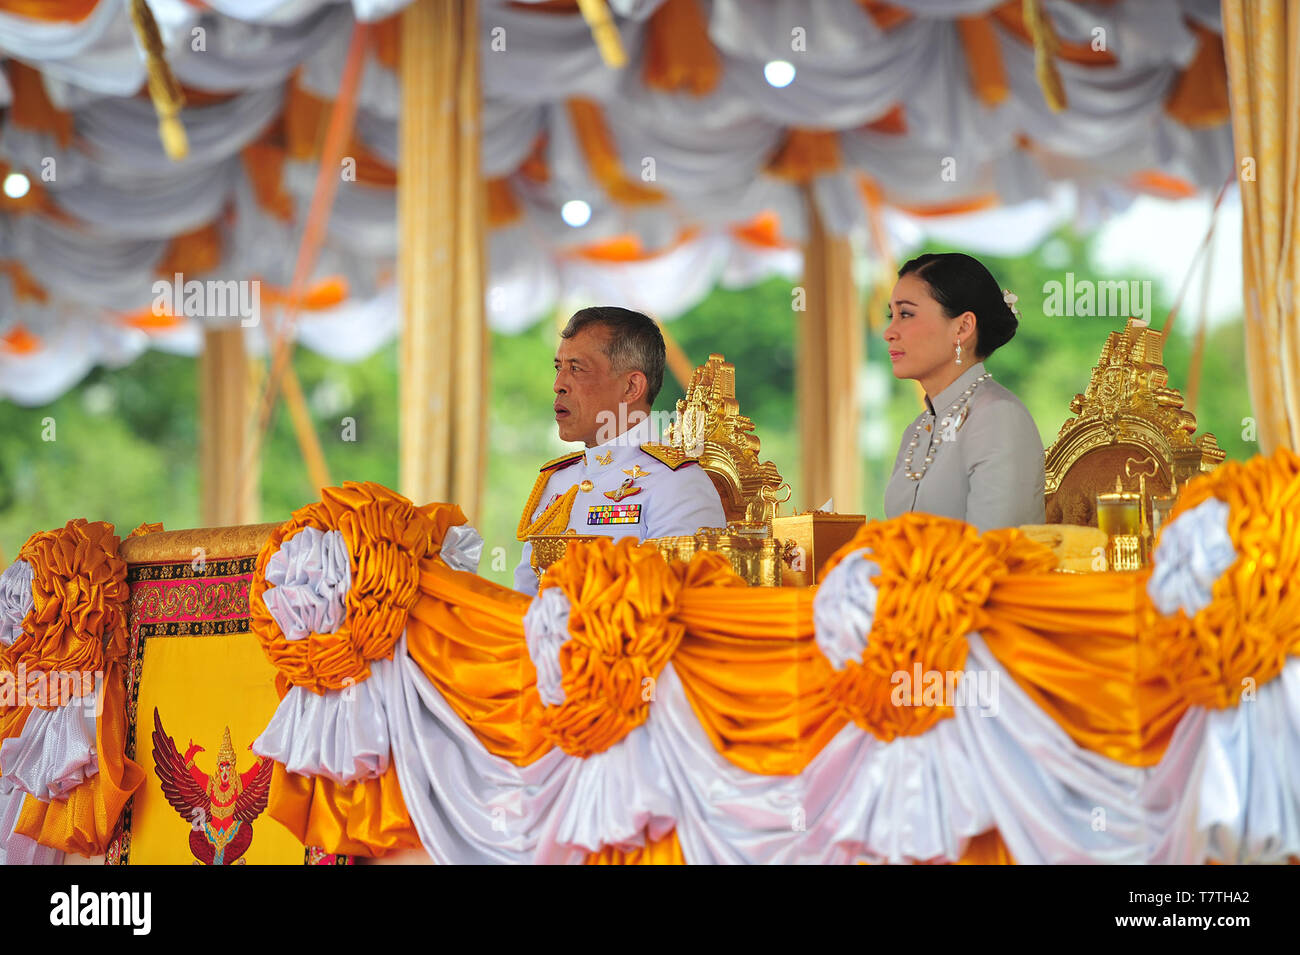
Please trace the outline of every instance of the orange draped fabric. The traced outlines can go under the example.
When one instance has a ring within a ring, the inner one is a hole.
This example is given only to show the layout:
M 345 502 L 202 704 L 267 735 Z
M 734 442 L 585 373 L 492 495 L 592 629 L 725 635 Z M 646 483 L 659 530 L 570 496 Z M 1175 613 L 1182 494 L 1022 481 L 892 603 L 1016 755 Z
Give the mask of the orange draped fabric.
M 878 0 L 858 0 L 859 4 L 881 30 L 888 30 L 909 20 L 912 14 L 905 8 Z
M 892 135 L 904 135 L 907 131 L 906 111 L 903 103 L 896 103 L 893 107 L 876 119 L 868 123 L 863 127 L 872 131 Z
M 663 255 L 672 250 L 698 237 L 699 228 L 690 228 L 681 231 L 671 244 L 652 251 L 648 251 L 639 236 L 631 234 L 620 235 L 603 241 L 586 244 L 573 249 L 570 254 L 576 257 L 592 261 L 616 263 L 641 261 Z
M 1170 519 L 1174 519 L 1213 497 L 1230 505 L 1227 526 L 1237 560 L 1213 583 L 1211 603 L 1190 618 L 1182 609 L 1167 617 L 1146 606 L 1139 626 L 1150 668 L 1162 674 L 1188 703 L 1215 709 L 1235 706 L 1261 685 L 1279 676 L 1290 655 L 1300 654 L 1300 592 L 1294 585 L 1300 574 L 1300 533 L 1295 510 L 1300 500 L 1300 457 L 1283 447 L 1268 458 L 1227 462 L 1211 473 L 1189 484 L 1180 496 Z
M 126 637 L 124 603 L 127 595 L 126 566 L 118 554 L 119 539 L 108 522 L 91 522 L 78 518 L 55 530 L 32 534 L 17 556 L 31 565 L 33 572 L 33 608 L 24 619 L 21 633 L 8 647 L 0 647 L 0 668 L 15 673 L 21 668 L 52 675 L 80 672 L 79 687 L 84 693 L 95 685 L 94 674 L 125 655 Z M 65 700 L 51 698 L 42 708 L 55 709 Z
M 32 301 L 40 303 L 46 302 L 48 298 L 48 293 L 44 287 L 32 277 L 25 267 L 20 262 L 13 260 L 0 261 L 0 271 L 9 275 L 15 298 L 19 302 Z M 11 348 L 20 349 L 22 342 L 7 342 Z
M 26 795 L 14 831 L 60 851 L 94 855 L 105 852 L 125 803 L 144 780 L 140 766 L 124 756 L 127 718 L 124 686 L 126 567 L 118 552 L 119 539 L 108 522 L 88 522 L 78 517 L 61 528 L 32 535 L 17 555 L 33 567 L 33 608 L 24 619 L 21 633 L 9 647 L 0 648 L 0 664 L 6 672 L 44 673 L 51 689 L 42 708 L 54 709 L 69 690 L 77 698 L 98 684 L 102 708 L 96 718 L 97 773 L 63 798 L 47 803 Z M 6 738 L 20 733 L 31 709 L 16 705 L 0 716 L 0 733 Z M 79 698 L 63 699 L 62 705 L 85 706 Z
M 836 132 L 790 128 L 782 144 L 768 163 L 767 170 L 770 174 L 791 182 L 806 183 L 819 175 L 836 171 L 843 165 L 838 136 Z
M 991 587 L 978 630 L 1010 675 L 1080 746 L 1130 765 L 1149 766 L 1157 762 L 1185 706 L 1177 689 L 1156 675 L 1135 635 L 1142 582 L 1138 574 L 1063 575 L 1046 573 L 1008 573 Z M 797 774 L 848 721 L 833 693 L 839 677 L 815 644 L 812 616 L 813 588 L 687 587 L 681 593 L 675 616 L 686 630 L 671 659 L 700 723 L 718 751 L 737 766 L 759 774 Z M 489 751 L 518 765 L 528 765 L 550 749 L 542 729 L 543 713 L 523 638 L 522 618 L 528 607 L 527 597 L 476 577 L 427 561 L 420 571 L 421 599 L 412 607 L 407 630 L 408 652 Z
M 1176 689 L 1145 666 L 1137 633 L 1141 580 L 1135 573 L 1011 575 L 999 583 L 987 606 L 988 620 L 980 635 L 1017 684 L 1082 747 L 1129 765 L 1150 767 L 1160 760 L 1176 722 L 1187 708 Z
M 559 587 L 569 603 L 569 638 L 559 649 L 564 704 L 545 708 L 542 723 L 545 735 L 569 754 L 583 758 L 606 750 L 648 719 L 655 681 L 683 637 L 684 625 L 676 614 L 678 601 L 686 588 L 733 588 L 745 586 L 721 554 L 700 552 L 688 563 L 667 563 L 654 547 L 635 547 L 635 538 L 624 538 L 616 545 L 601 537 L 585 548 L 576 549 L 546 571 L 539 591 Z
M 403 800 L 394 764 L 390 762 L 388 769 L 381 776 L 342 786 L 322 777 L 307 777 L 287 772 L 282 764 L 274 764 L 267 814 L 283 824 L 306 845 L 320 846 L 328 852 L 367 857 L 378 857 L 401 850 L 422 848 Z
M 1198 41 L 1197 51 L 1191 63 L 1179 73 L 1178 79 L 1166 101 L 1165 112 L 1184 126 L 1195 127 L 1213 126 L 1228 122 L 1231 113 L 1223 36 L 1189 19 L 1186 24 L 1196 34 Z
M 174 236 L 169 242 L 164 254 L 155 270 L 155 274 L 171 278 L 176 272 L 189 276 L 210 272 L 220 264 L 222 257 L 222 240 L 219 225 L 215 221 L 189 232 Z
M 835 672 L 815 644 L 812 617 L 813 589 L 725 589 L 686 592 L 679 614 L 688 631 L 671 662 L 702 725 L 717 750 L 735 765 L 752 772 L 770 775 L 796 775 L 847 722 L 828 692 Z
M 0 13 L 51 22 L 79 22 L 88 18 L 98 5 L 99 0 L 0 0 Z
M 1130 765 L 1149 766 L 1159 761 L 1173 729 L 1186 707 L 1177 688 L 1155 673 L 1135 636 L 1141 584 L 1136 574 L 1009 574 L 992 587 L 980 634 L 1012 678 L 1082 747 Z M 672 661 L 687 690 L 692 706 L 718 751 L 744 770 L 764 774 L 798 774 L 845 722 L 830 692 L 836 675 L 814 642 L 811 611 L 814 589 L 793 589 L 688 592 L 680 614 L 688 630 Z
M 342 487 L 324 487 L 321 502 L 301 508 L 269 536 L 258 555 L 250 600 L 250 628 L 261 642 L 269 660 L 290 682 L 316 693 L 351 686 L 369 676 L 369 662 L 389 658 L 406 624 L 409 609 L 417 598 L 418 564 L 423 557 L 437 555 L 448 526 L 464 523 L 464 515 L 457 506 L 437 503 L 418 508 L 400 494 L 373 482 L 345 482 Z M 262 597 L 268 586 L 265 576 L 266 565 L 282 543 L 307 527 L 341 532 L 351 559 L 351 580 L 347 595 L 347 621 L 334 632 L 309 634 L 302 640 L 290 640 L 280 631 Z
M 1015 865 L 1015 860 L 1007 848 L 998 831 L 994 828 L 971 839 L 964 854 L 955 864 L 962 865 Z
M 961 865 L 1014 865 L 1015 861 L 997 830 L 992 829 L 971 838 L 961 858 L 950 864 Z
M 16 126 L 38 132 L 52 133 L 61 146 L 66 147 L 70 144 L 74 129 L 73 113 L 55 108 L 46 91 L 42 77 L 38 69 L 11 59 L 7 64 L 9 82 L 12 93 L 12 102 L 9 108 L 9 118 Z
M 912 215 L 923 217 L 965 214 L 997 206 L 999 202 L 997 195 L 992 193 L 959 200 L 921 205 L 900 202 L 890 199 L 889 206 Z M 881 188 L 874 180 L 862 174 L 857 174 L 857 183 L 869 208 L 879 208 L 886 198 Z
M 285 141 L 288 157 L 300 161 L 320 161 L 331 114 L 333 102 L 314 95 L 296 82 L 290 82 L 284 112 Z M 360 184 L 394 189 L 397 181 L 397 171 L 368 148 L 354 131 L 343 151 L 343 156 L 354 161 L 356 180 Z
M 995 27 L 987 16 L 974 17 L 958 17 L 955 21 L 967 62 L 972 89 L 982 102 L 990 106 L 995 106 L 1003 102 L 1009 94 L 1009 89 Z
M 14 706 L 0 707 L 0 741 L 18 737 L 21 733 L 32 708 L 28 706 Z
M 525 645 L 522 619 L 531 598 L 469 574 L 427 561 L 421 571 L 420 586 L 425 598 L 416 602 L 407 625 L 407 650 L 431 682 L 478 737 L 489 752 L 519 765 L 530 765 L 551 748 L 541 729 L 542 705 L 536 691 L 536 675 Z
M 251 184 L 259 206 L 270 215 L 284 222 L 292 221 L 294 213 L 294 200 L 283 185 L 283 170 L 287 155 L 286 149 L 271 142 L 256 142 L 245 147 L 241 153 L 242 167 Z
M 1300 498 L 1300 458 L 1283 448 L 1270 458 L 1228 464 L 1188 485 L 1175 508 L 1174 519 L 1213 495 L 1229 505 L 1228 530 L 1238 557 L 1214 585 L 1212 603 L 1193 617 L 1156 615 L 1145 592 L 1151 573 L 1056 574 L 1053 554 L 1014 528 L 980 533 L 962 522 L 916 514 L 866 525 L 822 569 L 827 572 L 860 547 L 878 567 L 876 615 L 861 659 L 836 672 L 817 646 L 812 615 L 816 588 L 748 588 L 718 554 L 701 552 L 689 564 L 665 562 L 653 546 L 637 547 L 632 540 L 578 543 L 543 576 L 542 589 L 561 587 L 570 604 L 570 638 L 559 651 L 566 706 L 542 706 L 522 629 L 530 598 L 433 560 L 422 560 L 407 629 L 409 654 L 491 753 L 523 766 L 557 743 L 583 756 L 621 738 L 642 722 L 649 706 L 635 691 L 670 661 L 704 730 L 719 753 L 745 771 L 766 775 L 799 774 L 850 718 L 881 739 L 923 731 L 952 713 L 935 704 L 929 718 L 906 723 L 882 715 L 880 674 L 922 666 L 959 672 L 965 665 L 966 633 L 977 632 L 1007 673 L 1081 748 L 1135 768 L 1156 765 L 1189 705 L 1236 706 L 1243 685 L 1268 682 L 1300 647 L 1300 593 L 1287 585 L 1300 573 L 1295 504 Z M 289 779 L 273 797 L 276 817 L 328 847 L 365 844 L 377 855 L 409 836 L 398 794 L 373 781 L 357 790 Z M 608 850 L 593 855 L 592 862 L 670 861 L 680 849 L 673 837 L 631 854 Z M 997 832 L 973 840 L 962 862 L 1011 861 Z
M 543 132 L 537 138 L 531 151 L 518 168 L 517 172 L 523 179 L 540 184 L 550 181 L 550 171 L 546 159 L 546 152 L 547 136 Z
M 371 24 L 371 49 L 376 60 L 385 67 L 396 72 L 400 69 L 401 23 L 401 14 L 397 13 Z
M 676 832 L 675 829 L 663 837 L 648 843 L 645 847 L 626 852 L 606 845 L 601 851 L 589 854 L 585 864 L 590 865 L 682 865 L 686 864 Z
M 647 87 L 667 92 L 685 91 L 695 96 L 703 96 L 715 91 L 721 76 L 721 60 L 708 35 L 707 23 L 697 0 L 667 0 L 651 15 L 647 28 L 643 73 L 643 80 Z
M 1185 199 L 1195 197 L 1199 192 L 1195 185 L 1184 179 L 1153 169 L 1139 171 L 1131 175 L 1128 181 L 1130 188 L 1166 199 Z
M 498 177 L 485 181 L 487 225 L 491 228 L 497 228 L 511 224 L 521 219 L 524 212 L 507 177 Z
M 749 221 L 731 227 L 730 231 L 733 236 L 751 245 L 772 249 L 792 248 L 792 246 L 781 239 L 780 220 L 776 213 L 770 211 L 759 214 Z
M 605 121 L 602 107 L 594 101 L 574 98 L 566 102 L 572 126 L 592 176 L 615 202 L 630 205 L 642 205 L 663 202 L 666 196 L 661 191 L 626 175 L 611 133 Z

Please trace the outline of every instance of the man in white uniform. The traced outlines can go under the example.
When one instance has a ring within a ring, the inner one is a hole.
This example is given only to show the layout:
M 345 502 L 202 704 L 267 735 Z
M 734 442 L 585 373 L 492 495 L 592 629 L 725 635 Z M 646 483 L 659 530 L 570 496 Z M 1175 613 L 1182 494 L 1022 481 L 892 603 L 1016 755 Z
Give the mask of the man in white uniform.
M 555 358 L 554 411 L 561 440 L 582 442 L 586 447 L 544 464 L 522 515 L 518 531 L 519 541 L 533 534 L 561 534 L 570 529 L 578 534 L 645 539 L 694 534 L 701 527 L 725 527 L 726 517 L 718 492 L 696 460 L 679 448 L 661 445 L 649 412 L 662 383 L 666 361 L 663 337 L 654 321 L 643 314 L 614 306 L 580 309 L 564 328 Z M 535 595 L 539 583 L 531 564 L 531 543 L 525 543 L 522 559 L 515 571 L 515 589 Z

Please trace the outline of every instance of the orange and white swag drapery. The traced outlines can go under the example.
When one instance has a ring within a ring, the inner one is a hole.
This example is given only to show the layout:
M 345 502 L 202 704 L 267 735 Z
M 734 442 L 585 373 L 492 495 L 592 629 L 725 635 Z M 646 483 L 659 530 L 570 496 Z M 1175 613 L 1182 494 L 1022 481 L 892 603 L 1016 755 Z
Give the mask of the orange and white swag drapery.
M 32 535 L 0 580 L 0 675 L 19 696 L 0 705 L 0 861 L 56 863 L 66 851 L 94 856 L 105 851 L 126 801 L 144 780 L 139 766 L 125 757 L 126 712 L 123 676 L 126 647 L 126 564 L 118 555 L 118 539 L 111 524 L 74 519 L 59 529 Z
M 417 506 L 374 483 L 331 488 L 272 535 L 257 561 L 251 619 L 284 697 L 257 747 L 280 758 L 268 812 L 302 841 L 365 856 L 420 846 L 437 861 L 738 862 L 937 861 L 1280 862 L 1300 853 L 1300 789 L 1290 771 L 1300 740 L 1300 614 L 1288 584 L 1296 575 L 1300 459 L 1287 451 L 1228 465 L 1187 485 L 1146 573 L 1053 574 L 1051 553 L 1010 529 L 981 535 L 962 523 L 917 514 L 867 525 L 835 558 L 820 588 L 747 588 L 716 553 L 667 564 L 654 549 L 600 539 L 551 566 L 534 601 L 472 574 L 482 543 L 452 505 Z M 106 670 L 103 706 L 93 725 L 33 700 L 0 712 L 7 860 L 31 861 L 102 852 L 128 796 L 143 782 L 139 767 L 123 757 L 126 711 L 121 677 L 123 569 L 109 525 L 80 522 L 32 538 L 0 583 L 0 662 L 7 671 Z M 930 677 L 961 673 L 955 688 Z
M 867 222 L 856 180 L 868 171 L 890 209 L 956 207 L 995 199 L 1009 205 L 1044 196 L 1051 180 L 1083 180 L 1080 187 L 1141 190 L 1153 156 L 1166 157 L 1186 190 L 1218 188 L 1233 163 L 1218 7 L 1193 4 L 1156 24 L 1138 0 L 1080 11 L 1054 4 L 1049 18 L 1060 37 L 1056 71 L 1070 108 L 1057 114 L 1046 102 L 1020 0 L 991 4 L 967 17 L 936 16 L 923 0 L 873 4 L 834 0 L 809 6 L 743 0 L 669 0 L 614 14 L 632 66 L 621 74 L 605 67 L 581 12 L 480 0 L 478 22 L 484 44 L 508 34 L 510 55 L 486 57 L 482 65 L 482 177 L 490 183 L 486 319 L 497 331 L 516 332 L 572 298 L 605 297 L 671 320 L 717 285 L 749 284 L 772 274 L 794 275 L 812 204 L 836 235 Z M 260 0 L 256 3 L 155 4 L 168 65 L 184 88 L 189 158 L 175 164 L 160 146 L 154 107 L 141 95 L 147 72 L 123 4 L 103 0 L 3 0 L 0 4 L 0 106 L 9 106 L 4 159 L 32 182 L 28 197 L 3 207 L 14 227 L 0 249 L 0 294 L 17 296 L 15 327 L 0 329 L 0 394 L 28 405 L 54 400 L 100 361 L 119 365 L 151 346 L 193 354 L 201 337 L 194 317 L 148 317 L 152 281 L 173 272 L 288 288 L 296 243 L 320 159 L 320 138 L 357 20 L 371 23 L 352 156 L 357 177 L 340 190 L 315 281 L 346 287 L 347 299 L 300 322 L 301 343 L 339 360 L 356 360 L 393 337 L 400 15 L 409 0 Z M 825 39 L 816 57 L 799 57 L 798 82 L 776 90 L 763 77 L 767 61 L 788 58 L 793 27 Z M 749 243 L 737 233 L 764 212 L 781 222 L 781 249 Z M 633 261 L 592 258 L 586 251 L 618 236 L 641 244 Z M 589 203 L 592 219 L 579 229 L 563 223 L 559 209 L 575 197 Z M 957 177 L 914 174 L 944 156 L 964 157 Z M 1096 28 L 1125 41 L 1102 51 L 1090 49 Z M 221 237 L 197 255 L 193 236 Z M 47 157 L 58 166 L 54 180 L 41 178 Z M 206 48 L 190 48 L 200 25 Z
M 961 523 L 917 515 L 866 525 L 819 589 L 749 589 L 713 554 L 669 566 L 651 549 L 600 541 L 580 547 L 549 570 L 534 602 L 432 558 L 419 561 L 418 588 L 389 666 L 372 669 L 386 712 L 392 750 L 388 770 L 351 784 L 286 774 L 269 810 L 307 841 L 370 855 L 419 844 L 438 862 L 553 862 L 680 853 L 687 862 L 957 861 L 994 831 L 1021 862 L 1122 862 L 1281 861 L 1300 850 L 1299 790 L 1276 766 L 1300 743 L 1294 711 L 1296 641 L 1288 605 L 1270 597 L 1296 561 L 1285 530 L 1296 520 L 1300 461 L 1282 451 L 1193 482 L 1163 536 L 1152 574 L 1059 575 L 1048 552 L 1010 530 L 981 536 Z M 888 700 L 894 672 L 961 672 L 967 701 Z M 1196 523 L 1208 498 L 1222 501 L 1230 517 L 1217 539 Z M 1247 677 L 1260 692 L 1238 707 L 1237 683 Z M 1170 603 L 1170 594 L 1201 593 L 1199 600 Z M 1226 644 L 1209 639 L 1215 631 L 1239 634 Z

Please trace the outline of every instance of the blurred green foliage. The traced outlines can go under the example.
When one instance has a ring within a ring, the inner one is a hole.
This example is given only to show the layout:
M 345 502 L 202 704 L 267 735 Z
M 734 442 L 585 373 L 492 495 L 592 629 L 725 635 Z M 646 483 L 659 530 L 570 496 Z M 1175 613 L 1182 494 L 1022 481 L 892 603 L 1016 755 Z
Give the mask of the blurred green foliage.
M 199 525 L 196 361 L 151 351 L 125 369 L 95 369 L 78 386 L 48 406 L 30 409 L 0 402 L 0 557 L 7 566 L 29 535 L 78 517 L 113 521 L 122 537 L 143 521 L 162 521 L 169 529 Z M 1064 228 L 1027 255 L 1011 258 L 980 256 L 1002 285 L 1018 293 L 1022 320 L 1017 337 L 987 362 L 996 378 L 1021 397 L 1037 420 L 1045 446 L 1053 441 L 1074 394 L 1085 387 L 1107 332 L 1122 327 L 1122 319 L 1044 317 L 1044 284 L 1073 271 L 1078 278 L 1140 280 L 1140 275 L 1099 275 L 1093 266 L 1091 241 Z M 800 444 L 794 405 L 796 321 L 789 282 L 774 279 L 747 290 L 719 290 L 666 327 L 695 365 L 717 351 L 736 365 L 740 410 L 755 421 L 763 458 L 772 460 L 795 488 L 795 504 L 805 504 L 798 490 Z M 549 319 L 517 336 L 492 335 L 490 449 L 481 513 L 469 515 L 486 540 L 481 572 L 508 585 L 522 549 L 514 536 L 519 513 L 541 464 L 573 447 L 558 441 L 550 408 L 557 326 Z M 294 360 L 334 481 L 371 480 L 396 488 L 398 479 L 397 346 L 393 343 L 362 362 L 344 366 L 300 349 Z M 882 516 L 881 499 L 903 430 L 921 405 L 915 382 L 894 380 L 880 336 L 884 315 L 869 317 L 862 389 L 862 493 L 860 502 L 836 502 L 837 509 Z M 1240 321 L 1213 328 L 1207 338 L 1197 413 L 1199 429 L 1213 431 L 1231 458 L 1245 459 L 1258 449 L 1242 439 L 1243 419 L 1250 415 Z M 318 496 L 308 479 L 286 410 L 278 408 L 262 458 L 262 520 L 280 520 Z M 1173 385 L 1186 391 L 1195 316 L 1184 312 L 1164 354 Z M 1153 325 L 1162 325 L 1173 290 L 1154 288 Z M 670 412 L 682 389 L 669 375 L 655 408 Z

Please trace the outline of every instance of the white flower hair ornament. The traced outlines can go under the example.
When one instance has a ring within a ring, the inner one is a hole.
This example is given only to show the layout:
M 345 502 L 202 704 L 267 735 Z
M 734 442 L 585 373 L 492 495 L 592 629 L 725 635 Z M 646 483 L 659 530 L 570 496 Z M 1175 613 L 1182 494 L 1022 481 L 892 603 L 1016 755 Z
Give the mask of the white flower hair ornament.
M 1003 299 L 1018 321 L 1022 315 L 1016 305 L 1018 301 L 1018 297 L 1008 289 L 1003 289 Z

